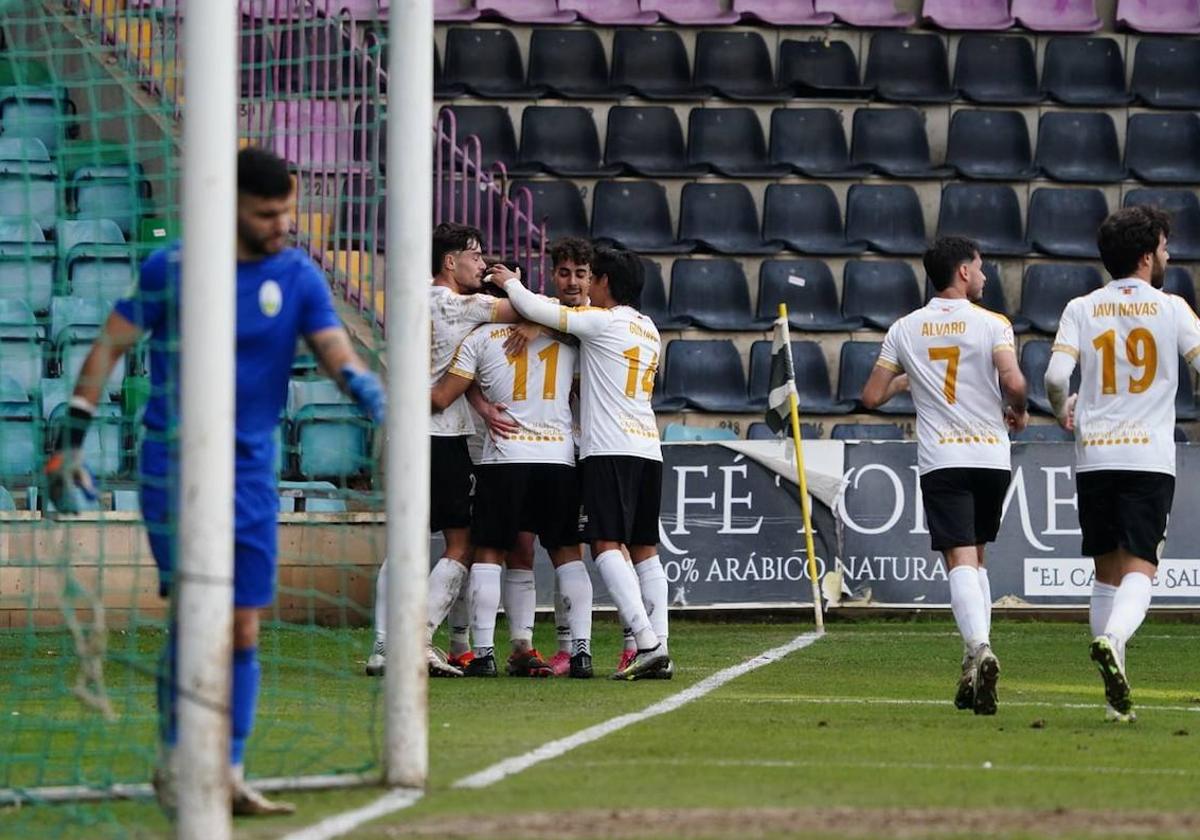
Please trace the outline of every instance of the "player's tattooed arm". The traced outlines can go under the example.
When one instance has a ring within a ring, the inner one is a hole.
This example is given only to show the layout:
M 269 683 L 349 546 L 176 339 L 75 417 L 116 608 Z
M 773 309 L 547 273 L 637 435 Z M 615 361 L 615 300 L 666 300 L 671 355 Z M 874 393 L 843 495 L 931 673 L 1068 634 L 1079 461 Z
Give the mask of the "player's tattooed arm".
M 863 389 L 861 400 L 863 404 L 868 410 L 872 410 L 892 399 L 895 395 L 908 388 L 908 376 L 901 371 L 880 365 L 876 365 Z
M 1015 352 L 1009 346 L 993 350 L 993 360 L 996 367 L 1000 386 L 1005 402 L 1004 412 L 1006 423 L 1011 430 L 1018 431 L 1024 429 L 1028 422 L 1027 399 L 1027 383 L 1020 369 Z
M 352 347 L 349 336 L 341 326 L 322 329 L 306 335 L 305 339 L 321 367 L 338 385 L 341 390 L 353 398 L 371 420 L 379 425 L 386 421 L 386 395 L 379 377 L 370 371 Z
M 1057 350 L 1052 354 L 1045 375 L 1044 384 L 1048 400 L 1060 425 L 1068 431 L 1074 431 L 1074 410 L 1076 395 L 1068 396 L 1070 379 L 1076 365 L 1076 360 L 1070 353 Z

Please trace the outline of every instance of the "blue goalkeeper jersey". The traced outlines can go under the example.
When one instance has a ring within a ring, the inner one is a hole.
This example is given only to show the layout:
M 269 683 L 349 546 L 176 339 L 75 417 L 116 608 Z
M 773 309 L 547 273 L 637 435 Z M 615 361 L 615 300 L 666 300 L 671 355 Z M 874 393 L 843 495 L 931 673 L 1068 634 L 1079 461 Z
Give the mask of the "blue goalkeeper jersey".
M 236 467 L 238 472 L 267 471 L 273 476 L 275 455 L 274 438 L 287 398 L 289 378 L 298 339 L 324 329 L 340 326 L 325 276 L 304 251 L 293 247 L 261 260 L 237 263 L 236 340 Z M 178 243 L 152 253 L 143 263 L 137 288 L 116 303 L 113 310 L 148 334 L 151 391 L 142 422 L 155 437 L 173 444 L 176 439 L 179 403 L 179 316 L 181 253 Z

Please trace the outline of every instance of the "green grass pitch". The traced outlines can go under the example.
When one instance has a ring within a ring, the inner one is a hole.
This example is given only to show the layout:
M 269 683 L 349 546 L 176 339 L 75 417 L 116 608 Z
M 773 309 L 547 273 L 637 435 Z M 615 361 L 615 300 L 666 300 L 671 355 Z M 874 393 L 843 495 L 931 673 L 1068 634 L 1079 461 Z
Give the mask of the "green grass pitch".
M 756 670 L 677 710 L 629 727 L 479 791 L 455 790 L 451 783 L 492 763 L 654 702 L 812 628 L 801 623 L 709 623 L 677 619 L 671 645 L 679 666 L 675 681 L 626 684 L 603 680 L 439 680 L 430 682 L 431 770 L 428 794 L 418 805 L 359 828 L 352 837 L 574 838 L 595 837 L 1183 837 L 1200 835 L 1198 740 L 1200 736 L 1199 628 L 1184 623 L 1147 622 L 1129 647 L 1129 670 L 1140 720 L 1133 726 L 1105 723 L 1101 684 L 1088 659 L 1086 624 L 998 620 L 991 636 L 1002 665 L 999 715 L 985 719 L 951 706 L 961 644 L 949 619 L 832 623 L 825 637 L 775 663 Z M 370 636 L 362 631 L 304 631 L 268 630 L 263 650 L 274 652 L 266 691 L 248 761 L 253 774 L 275 774 L 293 757 L 316 766 L 323 760 L 348 769 L 365 762 L 378 709 L 378 684 L 360 675 Z M 134 802 L 93 806 L 0 809 L 0 837 L 162 837 L 170 830 L 152 803 Z M 301 810 L 294 819 L 237 822 L 237 837 L 272 838 L 378 797 L 378 789 L 289 795 Z M 598 672 L 613 667 L 620 639 L 611 621 L 598 620 L 595 647 Z M 351 718 L 337 756 L 319 758 L 317 733 L 344 725 L 334 715 Z M 15 650 L 0 636 L 0 665 L 11 669 Z M 537 640 L 543 651 L 554 649 L 550 626 L 542 626 Z M 4 714 L 22 701 L 4 693 Z M 328 657 L 317 670 L 305 661 L 310 656 Z M 117 725 L 112 738 L 134 737 Z M 151 744 L 153 731 L 135 736 Z

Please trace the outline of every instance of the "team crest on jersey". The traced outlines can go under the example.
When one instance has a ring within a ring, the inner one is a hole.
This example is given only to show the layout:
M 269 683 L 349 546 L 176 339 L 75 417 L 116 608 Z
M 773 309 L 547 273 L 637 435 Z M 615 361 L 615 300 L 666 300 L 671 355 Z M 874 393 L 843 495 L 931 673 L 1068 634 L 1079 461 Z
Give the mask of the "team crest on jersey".
M 282 308 L 282 289 L 276 281 L 268 279 L 261 286 L 259 292 L 259 303 L 261 312 L 268 317 L 275 317 Z

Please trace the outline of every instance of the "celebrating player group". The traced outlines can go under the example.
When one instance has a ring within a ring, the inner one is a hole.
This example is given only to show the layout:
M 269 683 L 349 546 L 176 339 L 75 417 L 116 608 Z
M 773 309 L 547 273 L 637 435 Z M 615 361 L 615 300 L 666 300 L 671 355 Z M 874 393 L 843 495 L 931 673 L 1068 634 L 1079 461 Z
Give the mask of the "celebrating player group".
M 1090 606 L 1091 654 L 1103 680 L 1109 721 L 1135 720 L 1125 654 L 1126 646 L 1147 613 L 1174 495 L 1175 453 L 1175 399 L 1179 374 L 1176 353 L 1200 371 L 1200 323 L 1184 299 L 1162 292 L 1168 258 L 1169 216 L 1156 208 L 1137 206 L 1116 211 L 1103 222 L 1097 236 L 1102 262 L 1113 280 L 1101 289 L 1070 301 L 1063 314 L 1045 377 L 1046 391 L 1059 423 L 1075 436 L 1077 494 L 1083 552 L 1096 562 Z M 990 645 L 990 587 L 985 562 L 985 546 L 997 537 L 1010 469 L 1008 430 L 1020 431 L 1027 423 L 1025 380 L 1018 368 L 1011 325 L 1002 317 L 976 306 L 985 283 L 978 246 L 969 240 L 951 237 L 938 240 L 925 254 L 925 268 L 937 293 L 926 306 L 898 320 L 888 332 L 862 400 L 871 409 L 908 387 L 917 410 L 918 469 L 932 548 L 943 553 L 948 567 L 952 610 L 965 647 L 955 704 L 978 714 L 995 714 L 1000 664 Z M 1069 381 L 1077 365 L 1081 368 L 1079 391 L 1070 395 Z

